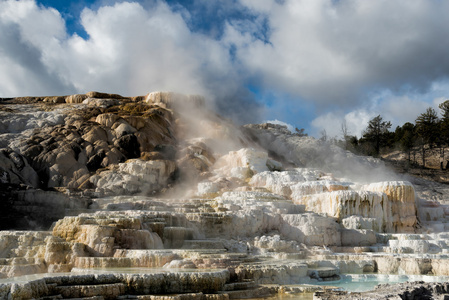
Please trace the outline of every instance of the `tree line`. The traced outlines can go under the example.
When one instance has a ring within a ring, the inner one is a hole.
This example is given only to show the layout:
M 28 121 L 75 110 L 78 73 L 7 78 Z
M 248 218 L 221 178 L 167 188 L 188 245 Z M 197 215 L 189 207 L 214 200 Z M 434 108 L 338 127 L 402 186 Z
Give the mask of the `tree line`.
M 449 169 L 449 160 L 444 161 L 444 147 L 449 146 L 449 99 L 439 105 L 441 117 L 436 110 L 431 107 L 417 117 L 414 123 L 407 122 L 401 126 L 397 126 L 394 131 L 390 130 L 392 125 L 390 121 L 386 121 L 379 115 L 370 120 L 360 139 L 353 135 L 348 134 L 345 121 L 342 124 L 342 130 L 343 140 L 333 141 L 344 147 L 348 150 L 358 154 L 378 157 L 382 154 L 395 150 L 400 150 L 406 152 L 408 156 L 408 162 L 413 161 L 411 156 L 418 148 L 422 156 L 422 166 L 425 166 L 426 160 L 426 154 L 429 149 L 439 148 L 441 154 L 440 165 L 442 169 Z M 414 163 L 417 160 L 413 159 Z

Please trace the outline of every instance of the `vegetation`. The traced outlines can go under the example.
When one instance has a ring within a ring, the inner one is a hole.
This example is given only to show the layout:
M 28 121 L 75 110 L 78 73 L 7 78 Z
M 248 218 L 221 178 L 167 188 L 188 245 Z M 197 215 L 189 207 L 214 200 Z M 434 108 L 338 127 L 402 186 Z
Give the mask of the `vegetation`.
M 372 147 L 373 153 L 369 153 L 374 156 L 378 156 L 380 152 L 380 148 L 389 144 L 390 137 L 389 130 L 392 127 L 391 122 L 387 121 L 383 121 L 383 118 L 379 115 L 374 118 L 370 120 L 366 129 L 362 137 L 362 143 L 369 143 Z
M 422 151 L 422 165 L 425 166 L 425 154 L 426 146 L 432 148 L 439 139 L 439 129 L 440 125 L 438 116 L 436 112 L 433 108 L 428 108 L 425 113 L 420 114 L 415 122 L 416 124 L 416 132 L 418 137 L 418 141 L 421 147 Z
M 414 123 L 407 122 L 401 126 L 397 126 L 394 131 L 390 131 L 392 125 L 390 121 L 385 121 L 381 115 L 376 116 L 368 122 L 367 126 L 360 139 L 355 136 L 349 134 L 346 127 L 346 123 L 342 123 L 342 130 L 343 140 L 334 140 L 335 143 L 353 152 L 363 155 L 369 155 L 377 157 L 383 154 L 396 150 L 404 151 L 407 155 L 407 160 L 411 163 L 417 163 L 415 157 L 418 151 L 422 160 L 421 165 L 426 167 L 426 156 L 429 150 L 435 149 L 440 151 L 440 163 L 441 169 L 448 169 L 449 165 L 449 158 L 447 167 L 443 165 L 444 157 L 444 148 L 449 146 L 449 99 L 439 105 L 440 113 L 440 117 L 436 110 L 430 107 L 416 118 Z

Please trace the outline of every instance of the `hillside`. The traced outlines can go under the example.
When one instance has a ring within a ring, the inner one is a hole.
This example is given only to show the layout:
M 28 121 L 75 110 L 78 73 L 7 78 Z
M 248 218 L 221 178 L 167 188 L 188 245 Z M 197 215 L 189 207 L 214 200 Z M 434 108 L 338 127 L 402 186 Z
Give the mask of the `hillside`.
M 275 294 L 315 292 L 329 289 L 319 284 L 324 281 L 336 284 L 341 280 L 362 278 L 366 275 L 397 280 L 430 280 L 423 275 L 433 274 L 433 281 L 446 280 L 449 275 L 448 245 L 449 221 L 448 190 L 446 185 L 420 177 L 395 173 L 381 159 L 359 156 L 329 143 L 291 132 L 284 126 L 267 123 L 237 126 L 214 112 L 203 97 L 156 91 L 137 98 L 91 92 L 83 95 L 2 99 L 0 106 L 0 298 L 25 299 L 86 298 L 99 295 L 99 299 L 167 299 L 165 295 L 176 295 L 173 299 L 194 300 L 260 298 Z M 33 279 L 18 276 L 34 274 Z
M 422 152 L 421 148 L 416 147 L 411 150 L 410 161 L 408 159 L 408 154 L 401 151 L 394 151 L 381 156 L 383 161 L 396 172 L 400 174 L 407 174 L 445 184 L 449 184 L 449 168 L 445 168 L 449 161 L 449 148 L 434 148 L 432 149 L 426 148 L 425 155 L 425 167 L 423 167 L 422 158 Z M 441 169 L 441 161 L 443 161 L 443 169 Z M 443 160 L 442 156 L 443 150 L 445 154 Z

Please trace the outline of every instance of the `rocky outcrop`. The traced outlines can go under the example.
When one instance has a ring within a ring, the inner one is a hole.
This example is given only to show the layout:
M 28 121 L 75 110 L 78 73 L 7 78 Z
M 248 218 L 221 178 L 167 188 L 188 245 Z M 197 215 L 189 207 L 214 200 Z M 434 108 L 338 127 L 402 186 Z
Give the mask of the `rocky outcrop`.
M 178 154 L 178 159 L 177 161 L 180 172 L 180 176 L 182 176 L 184 180 L 195 182 L 197 178 L 201 178 L 202 176 L 207 177 L 207 174 L 215 162 L 216 160 L 213 154 L 211 149 L 204 143 L 200 141 L 193 141 L 193 143 L 188 143 L 183 146 L 180 150 Z
M 392 206 L 390 207 L 391 213 L 385 211 L 384 215 L 390 215 L 392 219 L 392 224 L 385 230 L 394 230 L 397 232 L 413 232 L 417 222 L 417 209 L 415 197 L 415 191 L 413 185 L 409 182 L 397 181 L 395 182 L 383 182 L 370 184 L 361 188 L 364 190 L 378 192 L 380 192 L 386 195 L 388 199 L 387 203 Z
M 131 102 L 125 103 L 118 95 L 111 99 L 87 97 L 84 101 L 87 106 L 57 108 L 47 112 L 41 112 L 45 107 L 36 107 L 34 111 L 23 113 L 24 118 L 33 117 L 14 122 L 21 114 L 10 114 L 5 118 L 3 132 L 10 135 L 28 128 L 35 129 L 26 135 L 17 135 L 17 139 L 10 139 L 2 144 L 6 149 L 1 152 L 0 161 L 0 170 L 4 182 L 11 183 L 22 183 L 40 188 L 63 187 L 71 189 L 86 188 L 90 185 L 83 185 L 92 175 L 96 170 L 116 165 L 128 159 L 138 158 L 144 153 L 152 152 L 159 145 L 174 144 L 175 140 L 171 129 L 172 115 L 161 108 Z M 84 97 L 77 95 L 72 95 L 73 101 L 79 103 Z M 96 93 L 90 93 L 90 96 L 106 96 Z M 41 120 L 38 125 L 33 122 L 34 118 Z M 106 100 L 108 105 L 103 107 Z M 11 125 L 17 123 L 23 125 Z M 96 99 L 103 102 L 94 101 Z

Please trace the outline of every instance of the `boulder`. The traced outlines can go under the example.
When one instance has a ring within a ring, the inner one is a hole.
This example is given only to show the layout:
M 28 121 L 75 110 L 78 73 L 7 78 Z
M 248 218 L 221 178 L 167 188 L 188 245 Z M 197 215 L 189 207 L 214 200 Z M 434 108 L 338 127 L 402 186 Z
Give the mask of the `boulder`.
M 114 141 L 114 145 L 125 157 L 129 159 L 136 158 L 140 157 L 140 145 L 137 138 L 134 134 L 127 134 L 119 138 Z
M 44 103 L 51 103 L 55 104 L 64 103 L 66 102 L 66 98 L 63 96 L 52 96 L 48 97 L 45 97 L 43 100 Z
M 109 139 L 105 130 L 99 126 L 92 126 L 82 137 L 84 140 L 92 144 L 96 142 L 97 141 L 106 141 Z
M 0 183 L 9 184 L 18 184 L 23 183 L 30 186 L 37 188 L 40 186 L 38 175 L 35 170 L 31 167 L 26 159 L 22 155 L 18 154 L 13 151 L 5 149 L 0 149 Z
M 100 114 L 97 116 L 95 121 L 101 125 L 104 126 L 108 127 L 112 127 L 112 126 L 120 117 L 115 114 L 111 113 L 107 113 L 103 114 Z
M 123 136 L 137 132 L 136 128 L 133 127 L 125 121 L 124 120 L 121 122 L 116 122 L 112 127 L 112 128 L 114 131 L 116 137 L 119 138 L 123 137 Z
M 81 103 L 89 96 L 82 94 L 76 94 L 72 95 L 66 96 L 65 101 L 67 103 L 73 104 L 76 103 Z

